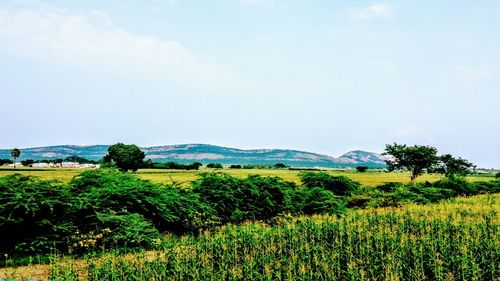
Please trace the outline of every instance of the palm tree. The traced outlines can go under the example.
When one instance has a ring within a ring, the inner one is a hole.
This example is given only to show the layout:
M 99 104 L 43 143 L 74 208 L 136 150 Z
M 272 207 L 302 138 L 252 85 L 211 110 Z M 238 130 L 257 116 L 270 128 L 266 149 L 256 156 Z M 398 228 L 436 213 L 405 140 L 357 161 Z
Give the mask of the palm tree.
M 11 150 L 11 155 L 14 159 L 14 170 L 16 167 L 16 159 L 21 155 L 21 151 L 19 149 L 15 148 Z

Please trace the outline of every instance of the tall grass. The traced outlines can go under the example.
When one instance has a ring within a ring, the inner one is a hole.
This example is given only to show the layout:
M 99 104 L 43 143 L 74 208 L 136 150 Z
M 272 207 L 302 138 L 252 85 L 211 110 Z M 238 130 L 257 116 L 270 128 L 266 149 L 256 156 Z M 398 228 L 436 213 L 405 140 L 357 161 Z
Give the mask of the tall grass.
M 77 268 L 59 261 L 52 262 L 51 280 L 74 280 L 81 277 L 90 280 L 500 280 L 500 227 L 498 214 L 500 196 L 496 194 L 464 199 L 458 199 L 428 206 L 410 205 L 402 209 L 384 209 L 357 211 L 341 218 L 328 215 L 297 217 L 282 217 L 272 225 L 257 223 L 224 226 L 213 232 L 206 231 L 196 236 L 185 236 L 174 243 L 165 243 L 162 250 L 134 255 L 111 254 L 86 260 L 86 266 Z

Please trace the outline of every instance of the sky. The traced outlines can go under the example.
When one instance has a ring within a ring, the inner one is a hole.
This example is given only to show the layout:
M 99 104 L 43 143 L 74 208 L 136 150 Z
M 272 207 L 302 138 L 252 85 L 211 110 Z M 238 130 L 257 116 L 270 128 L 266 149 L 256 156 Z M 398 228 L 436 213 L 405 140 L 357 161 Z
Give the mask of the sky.
M 500 1 L 346 1 L 324 0 L 99 0 L 74 1 L 0 0 L 0 98 L 3 117 L 0 126 L 0 148 L 25 147 L 67 144 L 85 145 L 92 144 L 133 143 L 144 146 L 189 143 L 204 143 L 241 148 L 280 148 L 297 149 L 337 156 L 354 149 L 382 152 L 388 143 L 431 145 L 446 153 L 465 158 L 484 168 L 500 166 Z

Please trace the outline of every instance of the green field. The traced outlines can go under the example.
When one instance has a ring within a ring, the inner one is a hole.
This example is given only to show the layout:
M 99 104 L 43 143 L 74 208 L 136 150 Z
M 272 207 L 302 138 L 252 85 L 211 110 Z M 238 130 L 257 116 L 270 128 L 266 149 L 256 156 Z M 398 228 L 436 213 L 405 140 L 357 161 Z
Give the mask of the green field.
M 223 226 L 212 231 L 205 231 L 198 236 L 186 235 L 180 237 L 166 236 L 159 249 L 131 254 L 108 253 L 101 256 L 76 259 L 54 257 L 50 265 L 37 265 L 0 269 L 0 278 L 29 278 L 61 280 L 290 280 L 498 280 L 500 276 L 499 258 L 500 238 L 500 222 L 498 214 L 500 207 L 500 194 L 453 199 L 426 206 L 411 204 L 401 208 L 387 208 L 353 211 L 342 217 L 323 215 L 292 217 L 282 217 L 273 224 L 253 222 L 238 226 L 234 225 Z
M 150 180 L 156 183 L 166 184 L 170 184 L 174 183 L 183 186 L 188 186 L 190 182 L 198 178 L 199 173 L 222 172 L 234 176 L 243 178 L 249 175 L 274 176 L 280 177 L 288 181 L 299 183 L 299 175 L 300 171 L 295 171 L 271 169 L 223 169 L 219 170 L 207 169 L 202 169 L 197 171 L 154 169 L 144 169 L 137 172 L 139 178 Z M 338 176 L 345 176 L 359 182 L 365 186 L 376 186 L 388 182 L 399 182 L 408 183 L 410 178 L 409 173 L 393 172 L 394 173 L 380 172 L 369 172 L 361 173 L 353 171 L 329 170 L 327 173 Z M 34 168 L 23 168 L 15 170 L 11 168 L 6 168 L 2 167 L 0 170 L 0 177 L 11 174 L 18 173 L 25 175 L 37 176 L 43 179 L 55 179 L 67 182 L 85 170 L 83 169 L 54 169 L 48 168 L 44 169 Z M 436 174 L 425 174 L 417 178 L 417 182 L 423 182 L 428 181 L 433 182 L 442 179 L 442 175 Z M 492 180 L 495 178 L 491 175 L 471 175 L 466 178 L 471 182 Z

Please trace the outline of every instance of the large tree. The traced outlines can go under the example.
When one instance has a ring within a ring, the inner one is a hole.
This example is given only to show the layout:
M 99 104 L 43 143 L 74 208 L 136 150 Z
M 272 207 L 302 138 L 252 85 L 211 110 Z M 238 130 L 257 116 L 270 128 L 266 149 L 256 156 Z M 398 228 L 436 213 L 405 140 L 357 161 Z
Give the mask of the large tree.
M 113 145 L 108 148 L 108 154 L 104 158 L 104 162 L 110 163 L 113 162 L 120 170 L 125 171 L 131 170 L 132 171 L 136 171 L 143 165 L 143 161 L 145 157 L 144 152 L 137 146 L 133 144 L 127 145 L 122 143 L 118 143 Z
M 11 150 L 11 155 L 14 159 L 14 168 L 16 168 L 16 159 L 21 155 L 21 151 L 17 148 L 15 148 Z
M 434 172 L 443 173 L 446 177 L 450 178 L 458 176 L 462 177 L 465 176 L 474 170 L 475 170 L 476 166 L 472 163 L 460 157 L 456 158 L 449 154 L 444 155 L 440 156 L 439 162 Z
M 390 157 L 386 161 L 389 171 L 399 170 L 403 170 L 411 172 L 411 182 L 414 182 L 415 179 L 426 171 L 433 170 L 440 159 L 437 154 L 437 149 L 433 147 L 417 145 L 412 146 L 402 145 L 395 143 L 386 145 L 384 155 L 388 155 Z

